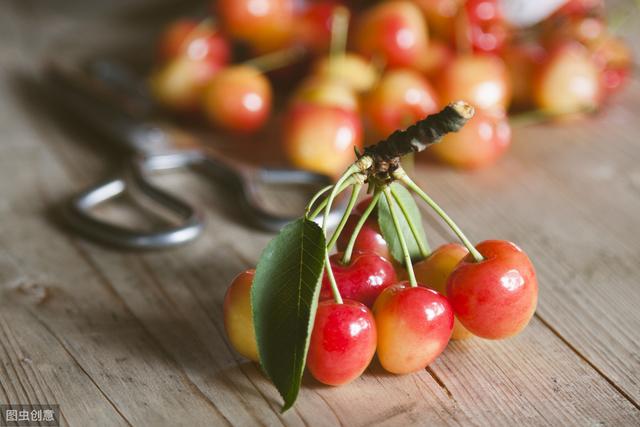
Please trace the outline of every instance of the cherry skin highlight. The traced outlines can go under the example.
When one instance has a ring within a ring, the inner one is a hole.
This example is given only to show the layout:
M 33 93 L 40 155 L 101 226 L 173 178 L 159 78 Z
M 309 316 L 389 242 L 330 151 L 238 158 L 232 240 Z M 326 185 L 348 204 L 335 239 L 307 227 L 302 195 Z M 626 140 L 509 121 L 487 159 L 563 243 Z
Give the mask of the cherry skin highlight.
M 377 219 L 377 210 L 375 207 L 362 227 L 354 243 L 354 251 L 375 253 L 388 260 L 392 259 L 388 246 L 381 233 Z M 342 232 L 337 241 L 337 247 L 338 251 L 344 251 L 346 248 L 355 227 L 364 212 L 371 201 L 371 197 L 368 197 L 358 204 L 348 219 Z
M 253 279 L 255 274 L 255 270 L 251 269 L 239 274 L 232 282 L 227 290 L 224 298 L 223 307 L 224 325 L 227 336 L 234 349 L 243 356 L 253 361 L 259 361 L 255 332 L 253 322 L 251 304 L 251 288 Z
M 307 357 L 307 366 L 313 377 L 324 384 L 337 386 L 348 383 L 361 375 L 370 363 L 375 353 L 377 336 L 374 318 L 370 310 L 358 301 L 344 300 L 344 304 L 339 304 L 333 301 L 321 301 L 318 306 Z
M 468 330 L 475 335 L 490 339 L 501 339 L 516 335 L 524 329 L 533 315 L 537 304 L 538 286 L 534 267 L 526 254 L 521 249 L 511 242 L 499 240 L 487 240 L 475 246 L 485 259 L 479 262 L 475 261 L 471 255 L 467 255 L 457 266 L 449 278 L 447 285 L 447 294 L 457 317 Z
M 383 368 L 391 373 L 404 374 L 422 370 L 439 356 L 447 345 L 452 332 L 454 321 L 453 311 L 447 299 L 439 293 L 423 286 L 412 287 L 406 282 L 401 282 L 384 290 L 375 302 L 373 310 L 378 330 L 378 338 L 377 351 L 379 360 Z
M 379 294 L 388 287 L 397 282 L 397 276 L 393 265 L 386 259 L 374 253 L 355 253 L 352 257 L 349 264 L 345 265 L 341 263 L 343 253 L 337 253 L 330 257 L 331 266 L 341 297 L 361 302 L 371 308 Z M 320 300 L 332 299 L 333 295 L 328 277 L 324 274 Z
M 446 284 L 451 273 L 462 259 L 468 254 L 468 250 L 461 244 L 457 243 L 448 243 L 439 247 L 431 253 L 429 257 L 417 263 L 413 266 L 417 282 L 423 283 L 427 287 L 436 291 L 446 296 Z M 451 339 L 460 340 L 469 338 L 473 335 L 455 318 Z

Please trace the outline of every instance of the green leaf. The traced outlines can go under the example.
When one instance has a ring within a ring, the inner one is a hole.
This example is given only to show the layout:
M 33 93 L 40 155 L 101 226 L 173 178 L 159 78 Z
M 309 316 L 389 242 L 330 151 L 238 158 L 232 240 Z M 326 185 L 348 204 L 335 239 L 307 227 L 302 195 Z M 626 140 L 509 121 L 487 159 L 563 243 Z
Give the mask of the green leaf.
M 320 227 L 315 223 L 305 218 L 301 218 L 284 227 L 278 235 L 265 248 L 258 263 L 251 291 L 253 317 L 260 360 L 263 369 L 274 384 L 284 400 L 283 412 L 291 407 L 297 398 L 305 365 L 310 336 L 314 321 L 324 264 L 325 237 Z
M 389 247 L 391 254 L 396 261 L 400 263 L 404 263 L 404 257 L 398 235 L 393 222 L 387 201 L 385 197 L 381 197 L 378 204 L 378 221 L 383 236 Z M 419 209 L 410 193 L 405 187 L 395 181 L 391 186 L 392 190 L 397 194 L 417 232 L 418 237 L 421 241 L 424 247 L 428 247 L 426 238 Z M 398 205 L 394 202 L 394 211 L 399 221 L 401 229 L 409 251 L 412 262 L 422 260 L 423 256 L 406 219 L 404 214 Z

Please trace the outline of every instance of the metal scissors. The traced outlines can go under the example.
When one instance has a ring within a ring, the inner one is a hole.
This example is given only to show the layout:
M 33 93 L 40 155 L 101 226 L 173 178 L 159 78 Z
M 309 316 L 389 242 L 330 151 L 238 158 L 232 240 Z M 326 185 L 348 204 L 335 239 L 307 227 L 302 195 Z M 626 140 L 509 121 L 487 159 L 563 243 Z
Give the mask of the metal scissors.
M 205 140 L 166 121 L 155 119 L 153 102 L 131 72 L 117 63 L 105 61 L 94 61 L 81 66 L 72 66 L 50 63 L 46 70 L 46 81 L 59 99 L 73 114 L 103 133 L 129 154 L 121 174 L 94 185 L 72 198 L 65 207 L 65 220 L 75 231 L 100 242 L 127 248 L 146 249 L 166 248 L 189 242 L 201 234 L 204 228 L 204 216 L 200 209 L 152 184 L 147 178 L 150 174 L 197 165 L 230 188 L 237 197 L 238 207 L 250 223 L 264 230 L 277 231 L 293 218 L 274 213 L 264 207 L 258 194 L 260 185 L 304 185 L 318 189 L 332 183 L 328 176 L 295 169 L 273 169 L 258 167 L 227 157 L 216 148 L 215 141 Z M 91 213 L 95 207 L 126 192 L 142 195 L 179 219 L 178 224 L 161 226 L 150 231 L 136 229 L 101 220 Z M 337 206 L 328 219 L 334 224 L 340 215 L 341 205 Z

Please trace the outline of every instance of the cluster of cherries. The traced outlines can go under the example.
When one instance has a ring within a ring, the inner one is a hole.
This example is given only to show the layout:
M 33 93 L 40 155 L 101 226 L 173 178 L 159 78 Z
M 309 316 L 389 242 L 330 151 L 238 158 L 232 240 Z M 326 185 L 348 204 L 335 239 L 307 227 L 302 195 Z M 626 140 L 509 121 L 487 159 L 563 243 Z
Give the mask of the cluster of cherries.
M 341 300 L 336 301 L 328 277 L 324 276 L 307 358 L 307 368 L 319 382 L 331 385 L 346 384 L 362 374 L 377 352 L 379 362 L 384 369 L 397 375 L 422 370 L 444 351 L 450 339 L 465 339 L 474 335 L 489 339 L 500 339 L 514 336 L 524 329 L 533 315 L 537 304 L 538 286 L 533 265 L 525 253 L 513 243 L 497 240 L 484 241 L 476 246 L 472 255 L 462 244 L 450 243 L 440 246 L 424 259 L 413 264 L 417 287 L 406 281 L 407 271 L 393 261 L 373 210 L 351 245 L 352 232 L 371 203 L 371 198 L 366 198 L 353 210 L 337 242 L 338 252 L 329 258 Z M 237 276 L 228 288 L 224 303 L 224 317 L 226 332 L 231 343 L 238 352 L 251 360 L 259 361 L 252 318 L 250 296 L 254 270 L 248 270 Z
M 440 161 L 460 168 L 476 168 L 493 163 L 511 143 L 511 132 L 505 111 L 536 109 L 548 117 L 590 111 L 600 106 L 607 96 L 621 86 L 630 70 L 631 58 L 628 47 L 607 29 L 602 0 L 570 0 L 546 20 L 527 30 L 514 29 L 504 18 L 498 0 L 408 0 L 375 2 L 327 0 L 216 0 L 212 6 L 214 18 L 200 21 L 184 19 L 171 24 L 159 41 L 159 63 L 151 78 L 151 89 L 161 103 L 177 112 L 201 112 L 216 128 L 237 135 L 257 132 L 266 127 L 279 129 L 284 152 L 294 166 L 336 176 L 352 159 L 353 147 L 359 148 L 435 112 L 451 101 L 464 98 L 476 107 L 477 115 L 461 132 L 449 135 L 429 153 Z M 240 63 L 239 58 L 253 58 Z M 281 96 L 287 101 L 277 104 Z

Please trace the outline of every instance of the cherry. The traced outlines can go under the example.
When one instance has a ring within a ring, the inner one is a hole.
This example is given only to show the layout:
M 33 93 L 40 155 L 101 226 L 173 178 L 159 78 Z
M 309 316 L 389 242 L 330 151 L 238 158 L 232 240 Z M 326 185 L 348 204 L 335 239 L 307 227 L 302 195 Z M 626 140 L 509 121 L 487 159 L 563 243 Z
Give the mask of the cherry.
M 448 44 L 436 39 L 430 40 L 425 52 L 420 56 L 420 60 L 416 68 L 423 73 L 424 73 L 427 78 L 432 79 L 439 75 L 455 57 L 453 49 Z
M 239 132 L 252 132 L 258 130 L 268 119 L 271 108 L 272 90 L 268 79 L 257 69 L 249 66 L 239 65 L 226 68 L 215 75 L 207 86 L 204 96 L 203 103 L 205 114 L 212 123 L 224 129 Z
M 358 111 L 359 107 L 358 99 L 355 93 L 351 87 L 341 80 L 313 76 L 303 81 L 292 97 L 293 103 L 304 103 L 338 107 L 352 111 Z
M 420 10 L 416 5 L 408 1 L 393 1 L 379 4 L 365 10 L 356 26 L 355 33 L 355 46 L 357 51 L 368 57 L 379 56 L 388 67 L 413 67 L 419 62 L 420 53 L 424 52 L 428 42 L 427 26 Z
M 384 290 L 375 302 L 373 310 L 378 331 L 378 339 L 377 350 L 379 360 L 384 369 L 392 373 L 401 374 L 413 372 L 423 369 L 432 362 L 445 348 L 450 338 L 454 322 L 453 310 L 446 298 L 437 292 L 422 286 L 412 287 L 406 282 L 401 282 Z
M 462 55 L 452 60 L 443 72 L 438 86 L 441 100 L 444 103 L 454 102 L 463 99 L 476 107 L 489 110 L 506 110 L 510 100 L 510 86 L 506 67 L 504 63 L 499 57 L 488 55 Z
M 331 301 L 321 301 L 318 305 L 307 357 L 307 366 L 313 377 L 322 383 L 335 386 L 345 384 L 360 376 L 371 362 L 376 350 L 376 325 L 371 311 L 364 305 L 355 301 L 346 300 L 341 304 Z
M 336 7 L 340 5 L 337 1 L 324 1 L 320 0 L 308 4 L 299 14 L 296 20 L 295 31 L 297 41 L 317 52 L 326 52 L 329 47 L 331 39 L 332 19 Z
M 485 259 L 477 263 L 469 254 L 459 263 L 450 276 L 447 285 L 447 295 L 460 322 L 473 334 L 487 339 L 501 339 L 516 335 L 524 329 L 533 315 L 537 304 L 538 286 L 534 268 L 528 257 L 521 249 L 511 242 L 498 240 L 489 240 L 479 243 L 476 247 Z
M 632 64 L 632 55 L 629 47 L 621 38 L 606 34 L 591 46 L 592 56 L 597 66 L 601 72 L 601 86 L 608 95 L 620 88 L 626 82 L 629 75 Z
M 446 284 L 451 273 L 457 265 L 469 252 L 464 246 L 458 243 L 449 243 L 441 246 L 434 250 L 428 258 L 418 262 L 413 266 L 415 275 L 418 282 L 423 283 L 429 288 L 441 293 L 446 296 Z M 460 340 L 469 338 L 473 335 L 455 317 L 453 330 L 451 338 L 455 340 Z
M 281 48 L 287 44 L 293 33 L 295 20 L 294 11 L 294 0 L 218 0 L 213 3 L 215 17 L 219 17 L 227 34 L 246 42 L 260 52 L 265 52 Z
M 360 230 L 354 244 L 354 251 L 375 253 L 388 260 L 392 259 L 388 246 L 382 235 L 381 231 L 378 224 L 376 211 L 375 208 Z M 338 251 L 342 251 L 346 250 L 348 244 L 352 233 L 366 208 L 372 200 L 370 196 L 358 204 L 354 209 L 337 241 L 337 247 Z
M 151 92 L 156 100 L 164 106 L 179 112 L 194 112 L 199 108 L 204 88 L 215 74 L 220 70 L 221 65 L 212 61 L 192 59 L 186 56 L 179 56 L 161 65 L 150 77 L 149 84 Z
M 239 353 L 250 360 L 259 361 L 251 305 L 251 288 L 253 279 L 255 274 L 255 270 L 251 269 L 243 272 L 236 276 L 227 290 L 224 299 L 223 305 L 224 325 L 227 336 L 234 349 Z
M 371 89 L 377 81 L 378 77 L 378 73 L 371 63 L 361 56 L 353 53 L 346 53 L 330 57 L 326 57 L 322 59 L 315 65 L 314 74 L 319 77 L 343 82 L 357 92 L 365 92 Z
M 431 154 L 442 162 L 463 169 L 476 169 L 492 164 L 504 153 L 511 143 L 511 129 L 505 113 L 500 112 L 490 113 L 477 108 L 475 115 L 459 132 L 446 135 L 441 142 L 432 146 L 430 150 Z
M 339 253 L 332 255 L 330 259 L 332 269 L 341 297 L 361 302 L 371 308 L 379 294 L 389 286 L 397 282 L 396 272 L 390 261 L 374 253 L 364 253 L 360 252 L 353 255 L 348 266 L 341 262 L 343 254 Z M 325 274 L 323 278 L 320 298 L 321 300 L 334 298 L 328 278 Z
M 313 104 L 300 104 L 291 106 L 286 115 L 283 143 L 286 154 L 293 165 L 300 168 L 337 177 L 347 166 L 353 162 L 354 148 L 362 148 L 362 125 L 359 117 L 355 112 L 343 108 Z
M 427 80 L 419 72 L 408 69 L 396 69 L 388 72 L 383 76 L 378 84 L 366 97 L 364 107 L 371 125 L 381 137 L 386 137 L 396 130 L 403 129 L 421 119 L 439 110 L 439 104 L 436 93 Z
M 448 40 L 453 38 L 455 30 L 455 19 L 464 1 L 465 0 L 412 0 L 423 12 L 429 25 L 429 30 L 444 40 Z
M 508 32 L 506 23 L 502 15 L 501 9 L 498 0 L 468 0 L 464 3 L 469 25 L 469 35 L 472 47 L 478 52 L 493 53 L 500 51 L 505 44 Z
M 533 102 L 533 86 L 532 82 L 536 71 L 545 60 L 547 52 L 543 46 L 536 42 L 524 42 L 522 43 L 512 43 L 504 48 L 502 57 L 508 69 L 512 91 L 512 99 L 511 103 L 512 107 L 522 110 L 531 109 Z
M 205 22 L 199 22 L 189 19 L 181 19 L 171 24 L 162 35 L 158 47 L 158 53 L 162 63 L 174 59 L 179 56 L 184 55 L 194 60 L 201 60 L 210 61 L 221 66 L 225 65 L 229 62 L 231 50 L 229 43 L 212 24 Z
M 597 108 L 600 104 L 602 99 L 602 92 L 600 82 L 600 74 L 596 65 L 586 48 L 576 43 L 562 43 L 553 49 L 536 74 L 534 81 L 534 96 L 537 107 L 550 114 L 557 114 L 578 113 Z

